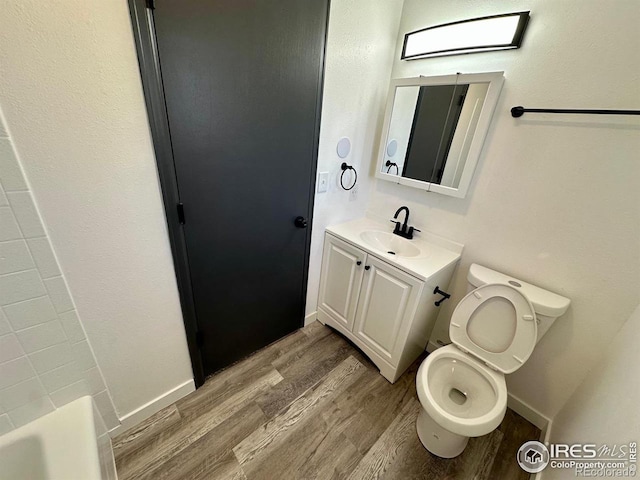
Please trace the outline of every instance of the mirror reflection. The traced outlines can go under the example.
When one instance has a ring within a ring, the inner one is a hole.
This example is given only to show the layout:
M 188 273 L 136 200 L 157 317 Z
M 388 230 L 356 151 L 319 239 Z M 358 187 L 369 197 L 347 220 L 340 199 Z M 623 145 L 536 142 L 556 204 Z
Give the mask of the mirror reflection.
M 445 85 L 413 85 L 396 87 L 392 110 L 381 169 L 382 173 L 458 188 L 489 86 L 489 82 L 482 83 L 465 83 Z

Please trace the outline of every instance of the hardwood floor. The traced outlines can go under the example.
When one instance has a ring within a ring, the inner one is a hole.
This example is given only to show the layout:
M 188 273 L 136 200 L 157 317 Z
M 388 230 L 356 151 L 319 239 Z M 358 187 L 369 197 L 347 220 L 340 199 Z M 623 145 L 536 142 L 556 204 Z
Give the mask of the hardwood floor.
M 415 389 L 415 376 L 422 357 L 392 386 L 364 356 L 341 336 L 319 323 L 315 322 L 213 376 L 198 390 L 114 439 L 117 470 L 120 479 L 231 479 L 242 480 L 338 479 L 525 479 L 529 476 L 519 468 L 515 461 L 517 449 L 525 441 L 539 438 L 540 431 L 509 409 L 501 426 L 489 435 L 471 439 L 464 453 L 455 459 L 445 460 L 432 455 L 420 444 L 415 428 L 416 419 L 420 408 Z

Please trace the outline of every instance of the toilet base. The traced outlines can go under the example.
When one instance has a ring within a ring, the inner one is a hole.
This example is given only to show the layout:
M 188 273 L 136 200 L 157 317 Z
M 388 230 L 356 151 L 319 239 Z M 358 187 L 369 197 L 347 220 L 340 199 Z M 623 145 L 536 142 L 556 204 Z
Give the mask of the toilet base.
M 449 431 L 443 428 L 433 420 L 422 407 L 417 420 L 417 432 L 420 440 L 423 445 L 428 451 L 437 456 L 444 458 L 452 458 L 461 454 L 464 450 L 468 442 L 469 437 L 462 436 Z

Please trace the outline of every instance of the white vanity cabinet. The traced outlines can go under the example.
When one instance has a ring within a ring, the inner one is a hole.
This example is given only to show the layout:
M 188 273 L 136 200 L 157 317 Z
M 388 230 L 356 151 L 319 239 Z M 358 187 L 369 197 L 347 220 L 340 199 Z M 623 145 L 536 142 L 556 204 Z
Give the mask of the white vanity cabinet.
M 338 331 L 354 343 L 378 366 L 382 375 L 394 383 L 425 349 L 439 310 L 433 303 L 441 297 L 433 293 L 436 286 L 446 290 L 459 256 L 427 279 L 422 279 L 391 264 L 382 257 L 368 251 L 361 245 L 355 245 L 327 232 L 325 236 L 318 305 L 318 320 Z
M 353 329 L 358 297 L 364 274 L 364 268 L 367 257 L 366 253 L 351 245 L 327 234 L 325 238 L 319 299 L 319 307 L 328 313 L 334 320 L 349 331 Z
M 425 283 L 395 268 L 369 254 L 366 262 L 365 279 L 360 289 L 356 321 L 352 330 L 354 334 L 388 362 L 393 364 L 397 359 L 402 348 L 401 342 L 397 342 L 401 327 L 408 324 L 415 313 L 417 304 Z

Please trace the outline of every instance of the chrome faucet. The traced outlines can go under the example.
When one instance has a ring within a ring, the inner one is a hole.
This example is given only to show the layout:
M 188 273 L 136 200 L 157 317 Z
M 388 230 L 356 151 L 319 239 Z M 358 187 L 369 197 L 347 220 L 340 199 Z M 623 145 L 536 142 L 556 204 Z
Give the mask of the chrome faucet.
M 420 230 L 408 225 L 409 211 L 408 207 L 402 205 L 395 213 L 394 218 L 391 222 L 395 224 L 394 232 L 392 233 L 407 239 L 413 239 L 413 232 L 420 232 Z M 404 221 L 401 226 L 400 221 L 395 221 L 398 219 L 398 215 L 403 211 L 406 212 Z

